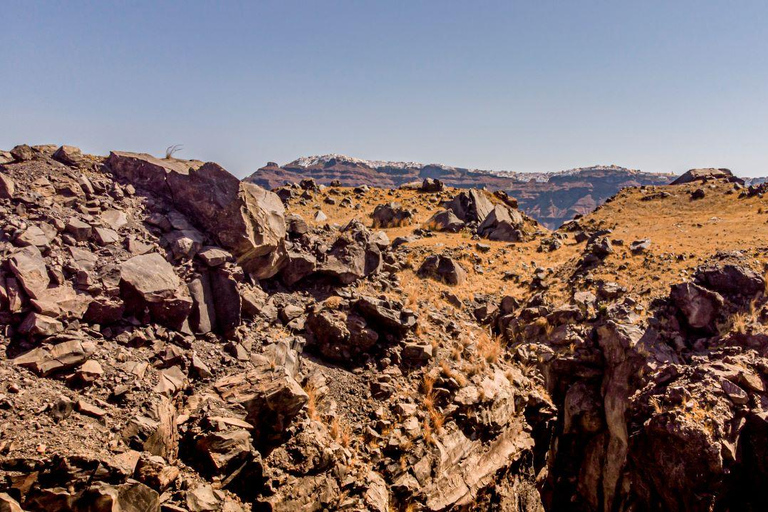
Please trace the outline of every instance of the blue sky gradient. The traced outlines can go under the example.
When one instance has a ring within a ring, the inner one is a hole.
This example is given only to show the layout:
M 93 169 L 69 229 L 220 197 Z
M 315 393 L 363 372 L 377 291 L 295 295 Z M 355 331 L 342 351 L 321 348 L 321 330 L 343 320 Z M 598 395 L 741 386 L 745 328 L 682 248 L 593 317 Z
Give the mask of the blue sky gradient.
M 485 169 L 527 171 L 552 171 L 595 164 L 615 164 L 657 172 L 680 172 L 697 166 L 725 166 L 744 176 L 768 175 L 768 1 L 725 1 L 388 1 L 136 2 L 4 2 L 0 38 L 0 149 L 20 143 L 69 143 L 101 155 L 112 149 L 143 151 L 161 155 L 167 145 L 184 144 L 180 157 L 216 161 L 243 177 L 270 160 L 284 163 L 300 156 L 335 152 L 363 158 L 436 162 Z

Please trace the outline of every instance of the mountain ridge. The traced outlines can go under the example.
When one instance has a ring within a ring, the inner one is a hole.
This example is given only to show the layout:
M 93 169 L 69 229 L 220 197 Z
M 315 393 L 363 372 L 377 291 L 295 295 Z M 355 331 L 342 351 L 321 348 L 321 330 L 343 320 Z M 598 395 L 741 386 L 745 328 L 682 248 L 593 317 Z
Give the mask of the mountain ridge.
M 370 160 L 366 160 L 333 153 L 299 158 L 281 166 L 271 161 L 244 180 L 271 189 L 289 182 L 297 182 L 310 177 L 320 184 L 327 185 L 335 182 L 351 187 L 364 185 L 380 188 L 394 188 L 428 178 L 441 180 L 448 186 L 460 188 L 487 188 L 491 190 L 503 190 L 517 198 L 521 209 L 549 228 L 556 228 L 576 216 L 589 213 L 618 191 L 628 186 L 663 185 L 670 183 L 677 175 L 644 172 L 615 165 L 597 165 L 547 173 L 528 173 L 512 171 L 492 171 L 450 166 L 444 164 Z

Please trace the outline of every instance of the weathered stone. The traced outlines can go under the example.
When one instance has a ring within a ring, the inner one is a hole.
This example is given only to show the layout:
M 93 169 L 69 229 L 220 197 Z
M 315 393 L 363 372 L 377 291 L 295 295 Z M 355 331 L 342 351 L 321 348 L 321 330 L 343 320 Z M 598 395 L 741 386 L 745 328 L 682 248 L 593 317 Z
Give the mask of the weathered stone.
M 632 253 L 638 254 L 646 252 L 650 248 L 651 244 L 651 239 L 642 239 L 634 241 L 630 244 L 630 249 Z
M 327 255 L 325 262 L 318 266 L 318 272 L 335 277 L 341 284 L 349 284 L 357 280 L 376 273 L 380 270 L 383 261 L 380 248 L 376 244 L 370 231 L 357 220 L 353 220 L 343 228 L 340 236 L 334 243 Z
M 3 173 L 0 173 L 0 199 L 13 199 L 15 192 L 15 184 L 13 180 L 7 175 Z
M 107 414 L 105 410 L 101 408 L 83 400 L 78 400 L 75 405 L 75 410 L 84 415 L 96 418 L 101 418 Z
M 445 190 L 445 186 L 443 182 L 438 179 L 425 178 L 422 183 L 419 190 L 422 192 L 431 193 L 436 193 L 441 192 Z
M 3 492 L 4 493 L 0 493 L 0 512 L 24 512 L 18 502 L 12 498 L 8 494 Z
M 10 259 L 10 267 L 19 282 L 30 297 L 35 298 L 41 297 L 48 286 L 50 282 L 45 262 L 39 250 L 33 246 L 28 246 L 14 253 Z
M 188 295 L 188 291 L 186 287 L 181 288 L 179 279 L 176 275 L 172 266 L 160 255 L 155 253 L 133 257 L 120 265 L 120 284 L 121 296 L 125 302 L 127 311 L 134 313 L 142 311 L 144 307 L 148 307 L 153 319 L 159 323 L 177 330 L 181 329 L 193 306 L 193 301 Z
M 409 343 L 403 347 L 402 356 L 404 359 L 421 362 L 429 361 L 433 356 L 433 349 L 432 345 L 427 344 Z
M 311 335 L 308 341 L 308 347 L 316 350 L 323 356 L 332 360 L 349 362 L 353 358 L 370 350 L 375 344 L 379 337 L 378 333 L 368 326 L 364 318 L 356 313 L 347 314 L 333 307 L 327 308 L 323 304 L 315 306 L 311 311 L 304 326 Z
M 137 415 L 128 421 L 121 433 L 122 438 L 131 446 L 139 450 L 146 451 L 153 455 L 158 455 L 169 461 L 175 460 L 177 449 L 178 432 L 176 424 L 177 413 L 171 401 L 163 396 L 146 407 L 144 413 Z
M 240 325 L 241 321 L 242 307 L 241 298 L 238 289 L 237 282 L 228 270 L 223 268 L 217 268 L 210 273 L 211 284 L 211 288 L 213 295 L 213 302 L 216 314 L 216 324 L 222 333 L 229 335 Z
M 38 313 L 33 312 L 28 314 L 24 320 L 19 326 L 19 333 L 37 336 L 51 336 L 60 332 L 63 331 L 64 327 L 62 323 L 55 319 Z
M 47 232 L 40 227 L 31 224 L 26 230 L 15 239 L 16 245 L 23 246 L 33 245 L 39 248 L 43 248 L 48 247 L 52 240 L 55 238 L 56 234 L 55 230 L 50 226 L 48 226 Z
M 207 434 L 196 441 L 195 450 L 200 458 L 201 466 L 206 472 L 212 475 L 227 475 L 244 464 L 259 457 L 254 453 L 250 432 L 241 429 L 228 432 Z
M 203 485 L 186 491 L 186 505 L 189 511 L 190 512 L 217 512 L 220 508 L 220 500 L 213 491 L 212 487 L 208 485 Z
M 287 260 L 280 274 L 283 281 L 287 286 L 293 286 L 301 280 L 314 272 L 317 266 L 317 260 L 315 256 L 306 252 L 291 249 L 287 253 Z
M 699 168 L 689 170 L 671 183 L 673 185 L 680 185 L 699 181 L 720 180 L 744 184 L 743 180 L 734 176 L 729 169 L 721 168 Z
M 76 218 L 71 218 L 67 223 L 65 228 L 67 233 L 71 234 L 77 241 L 85 241 L 89 239 L 92 233 L 92 229 L 90 225 Z
M 366 319 L 367 323 L 374 326 L 379 326 L 383 331 L 395 333 L 402 335 L 409 330 L 415 328 L 416 324 L 416 316 L 412 311 L 404 310 L 402 304 L 382 300 L 367 296 L 362 296 L 354 303 L 354 307 L 357 312 Z
M 718 293 L 707 290 L 693 283 L 674 284 L 671 290 L 670 297 L 673 302 L 682 313 L 690 327 L 697 329 L 713 329 L 715 320 L 716 320 L 724 303 L 723 299 Z
M 97 227 L 93 229 L 96 242 L 100 245 L 105 246 L 111 244 L 116 243 L 121 239 L 117 232 L 111 229 Z
M 83 317 L 85 321 L 92 324 L 107 325 L 113 324 L 119 321 L 122 317 L 125 310 L 125 305 L 122 300 L 118 298 L 99 297 L 91 301 Z
M 75 146 L 61 145 L 53 154 L 53 159 L 70 166 L 76 167 L 85 164 L 86 160 L 83 155 L 81 150 Z
M 721 265 L 707 266 L 697 269 L 696 276 L 696 283 L 708 289 L 728 297 L 734 297 L 739 296 L 752 297 L 766 290 L 765 278 L 750 268 L 742 265 L 730 264 Z
M 29 368 L 42 376 L 47 376 L 56 372 L 76 367 L 85 362 L 94 351 L 95 347 L 92 342 L 84 341 L 77 339 L 72 339 L 53 345 L 43 345 L 17 357 L 12 361 L 17 365 Z
M 154 490 L 139 482 L 133 480 L 129 480 L 121 485 L 111 485 L 104 482 L 95 482 L 85 490 L 81 499 L 86 508 L 75 507 L 74 511 L 86 510 L 96 512 L 160 512 L 160 499 L 158 493 Z
M 117 231 L 128 224 L 128 220 L 127 215 L 124 211 L 113 209 L 108 209 L 103 212 L 100 216 L 101 221 L 112 230 Z
M 76 376 L 81 383 L 86 384 L 90 384 L 95 382 L 101 378 L 104 372 L 104 371 L 100 363 L 94 360 L 89 360 L 79 367 L 76 373 Z
M 254 438 L 266 441 L 280 436 L 304 407 L 308 400 L 308 396 L 295 379 L 282 369 L 270 369 L 268 362 L 254 370 L 229 376 L 217 381 L 215 387 L 223 399 L 229 402 L 241 404 L 247 412 L 246 421 L 254 426 Z
M 504 205 L 496 205 L 487 215 L 477 229 L 477 234 L 491 240 L 513 242 L 521 241 L 524 237 L 523 230 L 523 216 L 516 210 L 512 210 Z
M 424 227 L 434 231 L 457 232 L 461 230 L 466 224 L 460 219 L 450 210 L 444 210 L 438 212 L 433 215 L 425 222 Z
M 411 224 L 413 220 L 413 216 L 412 212 L 404 208 L 399 203 L 393 202 L 391 203 L 376 206 L 372 214 L 373 224 L 373 228 L 386 228 L 399 227 Z
M 228 252 L 220 248 L 212 246 L 207 246 L 202 248 L 202 250 L 198 251 L 197 255 L 208 267 L 217 267 L 222 265 L 232 259 L 232 255 Z
M 297 238 L 308 233 L 309 231 L 309 227 L 305 220 L 300 216 L 296 214 L 290 214 L 286 216 L 286 222 L 287 230 L 291 238 Z
M 25 144 L 20 144 L 11 149 L 10 153 L 17 162 L 21 162 L 28 161 L 33 159 L 35 155 L 33 149 L 29 145 Z
M 453 198 L 446 206 L 460 219 L 465 222 L 483 222 L 488 215 L 494 209 L 493 205 L 483 192 L 476 189 L 470 189 L 470 190 L 462 192 Z
M 184 162 L 172 159 L 162 160 L 143 154 L 112 152 L 106 164 L 117 174 L 144 188 L 161 195 L 172 201 L 177 209 L 194 220 L 224 247 L 231 250 L 243 267 L 258 278 L 267 278 L 277 273 L 283 260 L 285 231 L 284 207 L 278 196 L 251 183 L 242 182 L 215 163 Z
M 190 328 L 196 333 L 201 334 L 205 334 L 211 332 L 216 326 L 216 313 L 214 303 L 213 294 L 210 283 L 210 277 L 208 273 L 204 273 L 188 283 L 188 287 L 193 304 L 189 317 Z
M 179 468 L 169 465 L 161 456 L 142 454 L 137 463 L 134 473 L 134 477 L 140 482 L 154 489 L 159 492 L 163 492 L 171 486 L 180 474 Z
M 163 238 L 170 248 L 175 259 L 192 259 L 203 246 L 204 238 L 197 230 L 191 230 L 179 230 L 168 233 Z
M 422 264 L 418 271 L 418 276 L 431 278 L 445 283 L 451 285 L 460 285 L 466 280 L 466 271 L 462 268 L 460 264 L 451 258 L 444 256 L 434 255 L 428 257 Z

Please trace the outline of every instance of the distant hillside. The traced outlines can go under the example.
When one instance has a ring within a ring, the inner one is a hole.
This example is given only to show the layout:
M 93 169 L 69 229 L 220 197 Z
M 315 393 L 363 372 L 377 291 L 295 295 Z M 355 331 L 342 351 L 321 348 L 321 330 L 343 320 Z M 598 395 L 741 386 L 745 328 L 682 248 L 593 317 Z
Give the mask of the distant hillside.
M 505 171 L 497 172 L 456 167 L 439 164 L 424 164 L 409 162 L 370 161 L 334 154 L 319 156 L 303 157 L 282 166 L 272 162 L 259 169 L 246 180 L 267 188 L 274 188 L 289 182 L 297 182 L 305 178 L 313 178 L 319 183 L 326 185 L 337 179 L 344 186 L 367 185 L 380 188 L 395 188 L 404 184 L 430 178 L 438 178 L 449 186 L 461 188 L 485 187 L 491 190 L 505 190 L 518 199 L 521 209 L 549 228 L 556 228 L 575 215 L 589 213 L 622 188 L 630 186 L 669 184 L 675 176 L 671 174 L 648 173 L 616 166 L 596 166 L 549 173 L 525 173 Z

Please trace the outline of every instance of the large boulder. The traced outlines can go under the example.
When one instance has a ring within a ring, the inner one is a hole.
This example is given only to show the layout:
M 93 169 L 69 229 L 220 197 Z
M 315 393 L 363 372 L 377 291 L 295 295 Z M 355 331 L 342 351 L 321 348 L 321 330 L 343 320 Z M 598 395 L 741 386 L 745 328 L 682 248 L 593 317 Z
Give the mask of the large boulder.
M 160 195 L 171 201 L 176 209 L 185 214 L 237 257 L 240 264 L 257 278 L 269 278 L 277 273 L 284 258 L 284 241 L 286 233 L 283 204 L 277 195 L 251 183 L 242 182 L 217 164 L 169 159 L 162 160 L 146 154 L 112 152 L 106 163 L 117 176 L 128 180 L 135 185 Z
M 15 183 L 10 177 L 3 173 L 0 173 L 0 199 L 9 199 L 13 198 L 15 191 Z
M 475 189 L 462 192 L 453 198 L 446 206 L 460 219 L 465 222 L 482 222 L 486 217 L 493 210 L 494 206 L 483 192 Z
M 388 228 L 399 227 L 411 224 L 413 220 L 413 216 L 412 212 L 404 208 L 399 203 L 394 202 L 385 204 L 376 206 L 372 215 L 373 223 L 373 228 Z
M 120 264 L 120 290 L 128 311 L 132 313 L 137 313 L 142 311 L 144 307 L 148 307 L 154 319 L 158 322 L 179 330 L 193 308 L 193 302 L 188 293 L 186 287 L 182 288 L 181 283 L 172 266 L 158 252 L 136 256 Z
M 264 358 L 255 362 L 256 368 L 246 372 L 227 376 L 216 382 L 214 387 L 223 399 L 230 403 L 240 404 L 247 413 L 245 420 L 254 427 L 253 436 L 257 442 L 269 442 L 279 438 L 310 399 L 300 385 L 284 367 L 276 367 Z
M 426 277 L 451 285 L 461 285 L 466 279 L 466 272 L 459 263 L 449 257 L 438 255 L 434 255 L 428 257 L 422 264 L 417 272 L 420 277 Z
M 433 215 L 425 222 L 424 227 L 430 230 L 444 232 L 452 232 L 454 233 L 460 231 L 466 224 L 454 214 L 452 210 L 443 210 L 437 212 Z
M 420 186 L 419 191 L 429 193 L 436 193 L 441 192 L 445 190 L 445 184 L 441 180 L 437 179 L 429 178 L 425 178 Z
M 30 297 L 34 298 L 38 298 L 42 296 L 50 284 L 50 280 L 45 262 L 38 248 L 34 246 L 28 246 L 14 253 L 10 259 L 10 267 L 19 282 Z
M 766 286 L 765 278 L 750 268 L 742 265 L 734 264 L 706 266 L 698 269 L 695 277 L 697 284 L 731 298 L 742 296 L 750 298 L 761 292 L 765 292 Z
M 523 236 L 523 217 L 519 212 L 502 205 L 496 205 L 490 213 L 485 218 L 477 229 L 477 233 L 481 236 L 492 240 L 501 241 L 516 242 L 522 240 Z
M 47 376 L 57 372 L 77 367 L 84 363 L 96 349 L 95 344 L 90 341 L 65 336 L 60 343 L 53 345 L 43 345 L 19 356 L 13 360 L 14 364 L 28 368 L 42 376 Z
M 671 183 L 673 185 L 678 185 L 696 182 L 714 180 L 723 180 L 737 183 L 744 184 L 743 180 L 733 175 L 729 169 L 721 168 L 698 168 L 689 170 Z
M 671 300 L 683 315 L 689 326 L 694 329 L 701 329 L 713 331 L 715 327 L 715 323 L 722 309 L 724 301 L 721 295 L 717 293 L 701 287 L 693 283 L 680 283 L 672 286 L 670 296 Z
M 357 280 L 378 272 L 381 268 L 383 261 L 380 247 L 377 243 L 379 239 L 358 220 L 352 220 L 343 228 L 339 237 L 325 256 L 325 261 L 316 268 L 321 273 L 336 278 L 341 284 L 349 284 Z
M 83 155 L 81 150 L 77 147 L 74 146 L 62 145 L 53 153 L 53 159 L 70 166 L 77 167 L 87 162 Z
M 310 335 L 307 342 L 309 348 L 317 352 L 325 358 L 340 362 L 350 362 L 350 360 L 368 352 L 375 345 L 379 338 L 379 334 L 369 326 L 364 318 L 356 312 L 348 312 L 330 301 L 316 305 L 311 310 L 306 322 L 306 329 Z

